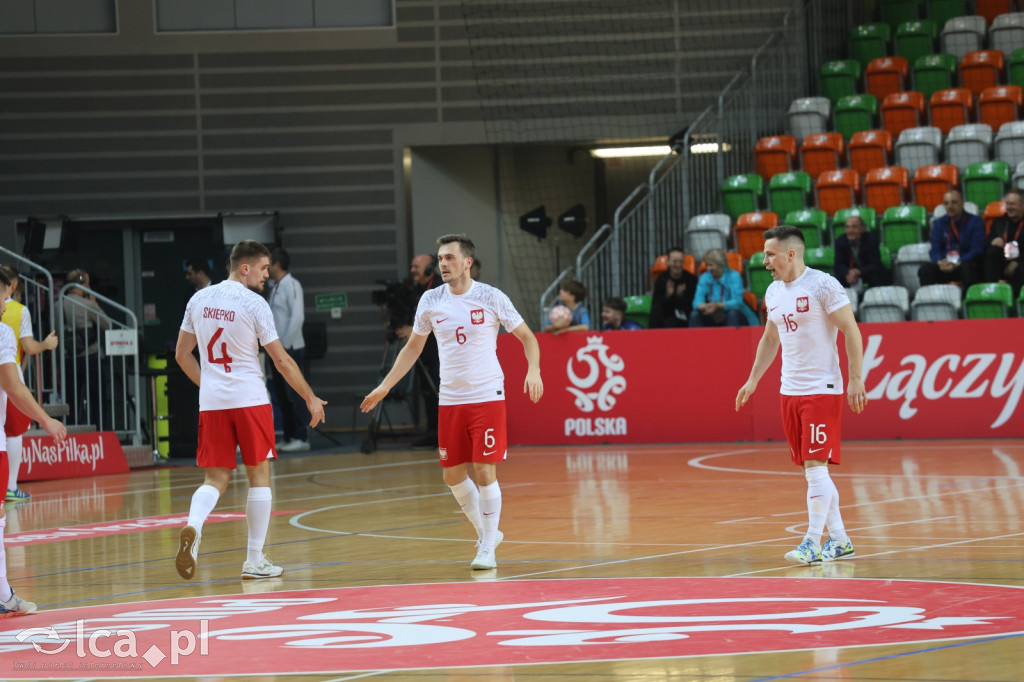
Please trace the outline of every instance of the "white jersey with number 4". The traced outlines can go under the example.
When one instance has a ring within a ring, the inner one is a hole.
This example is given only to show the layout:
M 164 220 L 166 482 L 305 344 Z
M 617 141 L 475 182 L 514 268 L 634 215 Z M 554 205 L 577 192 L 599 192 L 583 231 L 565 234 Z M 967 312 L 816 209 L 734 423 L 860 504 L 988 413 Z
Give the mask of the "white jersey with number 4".
M 773 281 L 766 291 L 765 300 L 769 320 L 777 326 L 782 349 L 781 395 L 841 394 L 844 390 L 836 344 L 838 329 L 828 315 L 850 303 L 846 290 L 836 278 L 824 272 L 808 267 L 792 282 Z
M 523 318 L 516 310 L 506 294 L 494 287 L 474 281 L 464 295 L 454 295 L 447 284 L 424 292 L 419 302 L 413 329 L 414 333 L 424 336 L 433 332 L 437 340 L 440 364 L 439 405 L 453 405 L 479 403 L 504 400 L 504 375 L 496 354 L 496 341 L 500 325 L 510 332 L 523 323 Z
M 231 409 L 267 404 L 269 400 L 258 357 L 259 345 L 267 345 L 278 338 L 270 306 L 261 296 L 234 280 L 226 280 L 196 292 L 189 301 L 181 327 L 183 331 L 194 334 L 197 338 L 202 372 L 200 386 L 200 411 Z

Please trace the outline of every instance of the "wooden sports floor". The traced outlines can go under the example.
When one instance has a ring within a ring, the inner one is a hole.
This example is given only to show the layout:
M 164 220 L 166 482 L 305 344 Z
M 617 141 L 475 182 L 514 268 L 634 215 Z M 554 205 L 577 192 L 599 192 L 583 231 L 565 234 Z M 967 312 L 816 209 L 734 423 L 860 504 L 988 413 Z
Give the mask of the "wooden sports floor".
M 510 581 L 544 581 L 552 589 L 599 577 L 605 586 L 629 578 L 694 578 L 692 594 L 661 594 L 666 600 L 714 596 L 725 582 L 695 579 L 758 579 L 754 586 L 792 584 L 795 596 L 827 593 L 846 598 L 869 599 L 878 586 L 941 583 L 927 615 L 951 618 L 914 631 L 915 642 L 851 642 L 849 633 L 830 639 L 787 632 L 788 642 L 803 636 L 806 648 L 728 651 L 735 641 L 724 624 L 705 650 L 674 655 L 638 659 L 598 644 L 562 647 L 554 660 L 544 651 L 497 665 L 481 665 L 483 650 L 467 643 L 458 665 L 409 664 L 430 646 L 381 651 L 374 670 L 349 668 L 340 649 L 328 670 L 292 673 L 288 660 L 276 660 L 276 670 L 246 668 L 244 656 L 231 673 L 181 679 L 447 681 L 534 680 L 839 680 L 1024 681 L 1024 631 L 981 636 L 970 629 L 974 585 L 1024 587 L 1024 443 L 1017 441 L 933 441 L 844 443 L 842 466 L 832 467 L 846 526 L 857 550 L 854 560 L 810 567 L 787 564 L 782 555 L 797 545 L 806 526 L 805 481 L 779 443 L 515 448 L 498 471 L 504 500 L 497 571 L 471 572 L 475 536 L 444 484 L 434 453 L 397 448 L 369 454 L 324 452 L 273 463 L 274 515 L 265 552 L 286 570 L 279 580 L 242 582 L 239 577 L 247 537 L 244 519 L 206 524 L 196 579 L 182 582 L 173 567 L 178 525 L 75 537 L 74 527 L 185 514 L 202 472 L 190 467 L 153 468 L 123 475 L 25 484 L 33 499 L 8 508 L 8 570 L 17 593 L 40 604 L 36 615 L 0 620 L 0 631 L 48 625 L 46 612 L 65 608 L 64 621 L 78 609 L 133 602 L 157 609 L 161 600 L 236 595 L 267 599 L 271 592 L 412 585 L 392 607 L 434 603 L 427 587 L 446 582 L 468 591 Z M 244 513 L 246 488 L 240 472 L 214 512 Z M 20 673 L 13 666 L 25 655 L 0 651 L 0 678 L 43 678 L 39 670 Z M 24 544 L 15 540 L 60 528 L 72 528 L 70 539 Z M 248 643 L 254 657 L 273 641 Z

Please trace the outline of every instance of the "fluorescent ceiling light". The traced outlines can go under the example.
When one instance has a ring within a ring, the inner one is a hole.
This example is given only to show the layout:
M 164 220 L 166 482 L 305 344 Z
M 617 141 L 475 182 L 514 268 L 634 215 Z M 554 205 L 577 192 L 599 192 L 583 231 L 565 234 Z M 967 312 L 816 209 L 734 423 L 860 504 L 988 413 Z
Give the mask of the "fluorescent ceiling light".
M 695 143 L 690 146 L 690 152 L 694 154 L 709 153 L 717 153 L 719 150 L 719 145 L 715 142 L 706 142 L 702 143 Z M 731 151 L 732 145 L 728 143 L 722 143 L 722 151 Z
M 671 148 L 667 145 L 660 146 L 644 146 L 591 149 L 590 153 L 593 157 L 604 158 L 639 157 L 646 156 L 665 156 L 671 152 Z

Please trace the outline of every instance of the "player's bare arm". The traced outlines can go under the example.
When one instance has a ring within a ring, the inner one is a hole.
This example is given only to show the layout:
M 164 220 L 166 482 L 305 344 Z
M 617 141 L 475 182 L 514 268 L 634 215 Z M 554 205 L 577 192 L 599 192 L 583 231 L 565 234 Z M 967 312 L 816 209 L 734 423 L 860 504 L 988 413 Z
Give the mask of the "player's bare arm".
M 388 393 L 395 384 L 413 367 L 423 350 L 427 337 L 413 332 L 397 356 L 392 368 L 378 386 L 366 395 L 360 406 L 361 412 L 366 413 L 372 411 L 375 407 Z
M 31 392 L 19 377 L 17 365 L 12 362 L 0 365 L 0 386 L 7 394 L 8 398 L 22 413 L 38 422 L 43 429 L 52 437 L 55 443 L 63 442 L 67 434 L 64 424 L 50 417 L 36 401 Z
M 30 336 L 22 337 L 21 341 L 23 353 L 27 355 L 34 355 L 57 348 L 59 341 L 55 331 L 51 331 L 43 341 L 38 341 Z
M 303 376 L 301 370 L 284 348 L 281 340 L 277 339 L 263 347 L 274 363 L 277 371 L 298 394 L 303 397 L 311 416 L 309 426 L 312 428 L 325 421 L 324 408 L 327 402 L 317 397 Z
M 746 404 L 755 391 L 759 382 L 776 357 L 780 345 L 780 341 L 776 325 L 770 320 L 766 323 L 764 332 L 758 344 L 754 362 L 749 376 L 746 382 L 740 389 L 737 395 L 735 406 L 736 411 Z
M 197 345 L 197 337 L 192 333 L 179 330 L 179 334 L 175 351 L 175 359 L 178 364 L 186 375 L 196 386 L 200 386 L 201 370 L 198 360 L 193 354 L 193 351 Z
M 532 402 L 537 403 L 543 395 L 543 384 L 540 372 L 540 353 L 538 341 L 526 322 L 523 322 L 511 332 L 522 342 L 528 365 L 527 375 L 524 384 L 524 393 L 528 393 Z
M 833 322 L 843 334 L 848 364 L 848 384 L 847 391 L 848 403 L 854 413 L 861 413 L 867 405 L 866 390 L 862 374 L 863 358 L 863 343 L 861 334 L 850 305 L 846 305 L 830 315 Z

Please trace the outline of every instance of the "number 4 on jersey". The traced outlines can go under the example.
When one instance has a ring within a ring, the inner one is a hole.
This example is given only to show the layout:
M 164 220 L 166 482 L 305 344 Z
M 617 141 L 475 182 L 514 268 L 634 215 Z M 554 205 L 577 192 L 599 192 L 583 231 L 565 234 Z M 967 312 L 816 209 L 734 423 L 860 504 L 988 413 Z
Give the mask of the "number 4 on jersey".
M 210 340 L 207 347 L 208 355 L 208 362 L 212 364 L 220 364 L 224 366 L 225 373 L 230 373 L 232 358 L 228 355 L 226 341 L 220 344 L 221 357 L 215 357 L 215 345 L 225 329 L 219 327 Z

